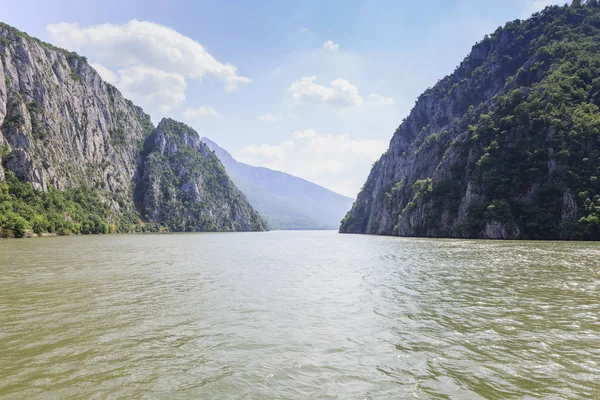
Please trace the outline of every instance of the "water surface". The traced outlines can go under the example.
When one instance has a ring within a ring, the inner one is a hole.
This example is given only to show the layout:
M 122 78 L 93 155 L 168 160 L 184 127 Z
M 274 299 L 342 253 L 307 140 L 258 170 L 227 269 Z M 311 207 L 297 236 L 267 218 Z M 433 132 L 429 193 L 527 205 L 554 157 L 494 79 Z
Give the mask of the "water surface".
M 432 240 L 340 235 L 333 232 L 274 232 L 249 234 L 108 235 L 0 241 L 0 399 L 57 398 L 209 398 L 214 399 L 313 398 L 438 398 L 491 399 L 518 398 L 600 398 L 600 244 L 557 242 L 505 242 Z

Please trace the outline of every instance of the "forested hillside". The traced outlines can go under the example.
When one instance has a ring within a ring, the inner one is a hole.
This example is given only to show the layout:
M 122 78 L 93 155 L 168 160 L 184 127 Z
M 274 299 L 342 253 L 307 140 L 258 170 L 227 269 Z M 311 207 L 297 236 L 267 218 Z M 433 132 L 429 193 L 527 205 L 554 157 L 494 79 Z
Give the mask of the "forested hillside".
M 389 149 L 375 164 L 354 206 L 342 222 L 340 232 L 434 237 L 549 239 L 600 239 L 600 6 L 596 0 L 562 7 L 549 7 L 525 21 L 511 21 L 474 46 L 471 53 L 454 72 L 420 96 L 414 108 L 394 134 Z

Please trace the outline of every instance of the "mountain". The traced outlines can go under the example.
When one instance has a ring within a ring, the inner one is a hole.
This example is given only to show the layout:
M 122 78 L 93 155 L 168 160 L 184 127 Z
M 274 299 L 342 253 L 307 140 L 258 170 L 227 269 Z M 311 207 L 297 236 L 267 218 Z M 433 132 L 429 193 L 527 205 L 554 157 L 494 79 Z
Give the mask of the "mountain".
M 353 199 L 340 195 L 329 190 L 300 178 L 281 172 L 261 167 L 252 166 L 237 161 L 225 150 L 207 138 L 201 138 L 221 161 L 232 180 L 236 185 L 246 196 L 253 207 L 257 209 L 267 222 L 270 229 L 288 230 L 301 229 L 338 229 L 340 221 L 353 202 Z
M 257 212 L 249 206 L 245 197 L 235 186 L 229 178 L 223 166 L 217 157 L 200 139 L 198 134 L 192 129 L 184 124 L 168 119 L 163 119 L 147 141 L 144 157 L 140 187 L 143 215 L 149 220 L 172 227 L 181 231 L 239 231 L 264 230 L 263 222 Z
M 0 24 L 0 236 L 21 236 L 30 230 L 37 232 L 89 233 L 122 232 L 145 230 L 263 230 L 263 222 L 231 182 L 217 159 L 200 143 L 198 134 L 189 128 L 170 120 L 163 120 L 157 130 L 142 109 L 123 97 L 116 88 L 103 81 L 84 57 L 40 41 L 4 24 Z M 192 161 L 193 165 L 183 168 L 172 158 L 180 156 Z
M 476 45 L 455 71 L 419 97 L 414 108 L 393 135 L 388 151 L 376 162 L 354 205 L 342 222 L 340 232 L 408 236 L 510 239 L 600 239 L 600 6 L 596 0 L 562 7 L 549 7 L 525 21 L 511 21 Z

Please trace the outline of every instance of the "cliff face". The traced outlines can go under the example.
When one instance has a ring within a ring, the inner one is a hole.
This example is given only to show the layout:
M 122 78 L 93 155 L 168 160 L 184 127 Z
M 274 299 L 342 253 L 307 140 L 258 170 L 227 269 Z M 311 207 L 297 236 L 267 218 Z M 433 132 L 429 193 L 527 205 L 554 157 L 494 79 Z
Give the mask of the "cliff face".
M 171 120 L 155 131 L 149 116 L 127 99 L 114 87 L 104 82 L 83 57 L 40 41 L 0 22 L 0 237 L 3 230 L 22 232 L 33 227 L 39 219 L 39 231 L 57 229 L 86 233 L 104 232 L 108 230 L 127 231 L 144 229 L 195 230 L 263 230 L 262 220 L 233 186 L 213 155 L 200 143 L 198 135 L 192 131 L 182 134 L 167 133 L 165 127 L 175 125 Z M 159 159 L 165 159 L 163 175 L 177 178 L 153 183 L 154 175 L 150 172 Z M 188 168 L 169 159 L 173 155 L 185 155 L 187 160 L 198 161 L 198 166 Z M 136 208 L 134 191 L 142 186 L 151 192 L 144 193 Z M 206 184 L 202 169 L 218 181 Z M 21 185 L 23 181 L 31 183 L 31 188 Z
M 420 96 L 414 108 L 392 137 L 389 149 L 375 164 L 352 209 L 342 221 L 340 232 L 411 236 L 446 237 L 556 239 L 600 239 L 599 219 L 600 215 L 600 84 L 598 78 L 600 74 L 600 9 L 597 2 L 591 1 L 580 7 L 552 7 L 526 21 L 513 21 L 478 43 L 456 71 Z
M 76 186 L 87 185 L 106 189 L 116 197 L 129 198 L 131 182 L 135 177 L 137 166 L 137 146 L 153 128 L 149 116 L 122 96 L 114 87 L 104 82 L 84 58 L 33 39 L 6 25 L 0 25 L 0 142 L 5 148 L 2 164 L 21 180 L 31 182 L 35 190 L 47 190 L 49 185 L 59 189 Z M 119 204 L 111 199 L 114 208 L 118 210 Z
M 139 197 L 142 202 L 143 213 L 146 218 L 157 223 L 170 226 L 179 231 L 236 231 L 265 230 L 264 223 L 259 215 L 248 203 L 245 197 L 232 183 L 216 155 L 201 141 L 199 135 L 192 129 L 184 124 L 168 119 L 163 119 L 146 143 Z

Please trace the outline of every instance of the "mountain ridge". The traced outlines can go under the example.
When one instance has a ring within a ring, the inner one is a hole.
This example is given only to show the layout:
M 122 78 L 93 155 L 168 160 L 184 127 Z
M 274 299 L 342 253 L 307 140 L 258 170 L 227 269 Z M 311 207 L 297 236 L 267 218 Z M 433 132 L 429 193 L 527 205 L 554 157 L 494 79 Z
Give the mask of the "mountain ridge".
M 253 205 L 267 221 L 270 229 L 337 229 L 340 221 L 348 207 L 352 204 L 353 200 L 307 180 L 282 172 L 263 167 L 254 166 L 237 161 L 230 153 L 208 138 L 204 137 L 200 139 L 210 147 L 221 161 L 232 179 Z

